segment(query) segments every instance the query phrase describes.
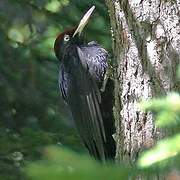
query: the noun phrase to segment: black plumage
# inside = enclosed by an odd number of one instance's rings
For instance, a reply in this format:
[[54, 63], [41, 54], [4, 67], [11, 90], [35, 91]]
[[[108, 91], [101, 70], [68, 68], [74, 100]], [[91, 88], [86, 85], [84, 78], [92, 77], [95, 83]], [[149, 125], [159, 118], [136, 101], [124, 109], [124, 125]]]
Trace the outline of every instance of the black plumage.
[[102, 116], [101, 111], [103, 107], [101, 103], [101, 95], [100, 88], [102, 84], [103, 79], [108, 66], [107, 59], [108, 59], [108, 55], [107, 51], [98, 44], [93, 41], [87, 44], [83, 42], [82, 38], [79, 34], [75, 34], [76, 29], [72, 29], [65, 32], [59, 35], [55, 42], [55, 46], [54, 47], [56, 56], [60, 61], [59, 86], [63, 97], [69, 106], [71, 110], [76, 126], [81, 137], [85, 145], [88, 149], [91, 155], [95, 156], [94, 157], [103, 161], [108, 158], [113, 158], [115, 154], [115, 146], [114, 141], [112, 136], [113, 132], [113, 127], [106, 127], [109, 126], [113, 126], [113, 123], [111, 122], [104, 121]]

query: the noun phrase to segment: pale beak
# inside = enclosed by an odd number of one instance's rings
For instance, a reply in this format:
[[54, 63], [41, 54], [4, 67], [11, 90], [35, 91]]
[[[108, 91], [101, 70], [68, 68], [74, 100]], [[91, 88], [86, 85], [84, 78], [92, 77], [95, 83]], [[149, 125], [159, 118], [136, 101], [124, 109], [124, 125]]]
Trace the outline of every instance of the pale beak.
[[73, 38], [78, 32], [79, 34], [80, 35], [82, 31], [88, 22], [89, 19], [91, 15], [95, 8], [95, 6], [92, 6], [86, 13], [81, 20], [78, 26], [73, 35]]

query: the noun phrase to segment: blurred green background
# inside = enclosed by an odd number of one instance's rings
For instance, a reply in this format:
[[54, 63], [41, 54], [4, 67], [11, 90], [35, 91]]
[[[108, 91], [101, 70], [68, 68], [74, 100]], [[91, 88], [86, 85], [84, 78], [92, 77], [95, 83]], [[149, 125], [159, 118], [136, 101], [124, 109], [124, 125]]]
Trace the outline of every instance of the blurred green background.
[[107, 10], [103, 0], [95, 1], [91, 0], [2, 0], [0, 2], [0, 85], [0, 179], [19, 179], [22, 174], [20, 171], [21, 164], [14, 164], [14, 156], [22, 157], [23, 161], [37, 160], [41, 158], [42, 150], [44, 146], [52, 144], [68, 147], [82, 153], [87, 153], [81, 142], [76, 131], [68, 108], [61, 98], [58, 87], [58, 80], [59, 62], [54, 55], [53, 47], [54, 41], [59, 32], [61, 32], [68, 28], [78, 25], [79, 21], [82, 16], [93, 4], [97, 7], [85, 31], [85, 36], [88, 41], [95, 40], [104, 46], [107, 50], [111, 50], [110, 34], [109, 30], [110, 28]]
[[[60, 96], [58, 85], [59, 62], [54, 55], [53, 48], [54, 41], [59, 32], [61, 32], [68, 28], [76, 26], [82, 16], [93, 4], [97, 7], [88, 25], [85, 30], [85, 37], [88, 41], [95, 40], [101, 44], [111, 53], [111, 42], [110, 27], [108, 15], [104, 0], [92, 1], [94, 0], [0, 0], [0, 104], [0, 180], [25, 180], [29, 179], [38, 180], [67, 180], [89, 180], [93, 179], [104, 180], [128, 179], [134, 177], [146, 176], [151, 179], [158, 174], [163, 175], [173, 171], [179, 172], [180, 162], [180, 147], [179, 143], [180, 139], [180, 97], [178, 93], [173, 93], [161, 99], [154, 99], [148, 102], [141, 103], [140, 106], [144, 111], [151, 111], [155, 114], [157, 127], [172, 133], [159, 142], [150, 150], [144, 153], [140, 153], [138, 160], [132, 165], [123, 164], [119, 165], [113, 165], [108, 163], [104, 166], [88, 157], [87, 152], [82, 144], [74, 126], [70, 112]], [[50, 149], [45, 147], [50, 145]]]

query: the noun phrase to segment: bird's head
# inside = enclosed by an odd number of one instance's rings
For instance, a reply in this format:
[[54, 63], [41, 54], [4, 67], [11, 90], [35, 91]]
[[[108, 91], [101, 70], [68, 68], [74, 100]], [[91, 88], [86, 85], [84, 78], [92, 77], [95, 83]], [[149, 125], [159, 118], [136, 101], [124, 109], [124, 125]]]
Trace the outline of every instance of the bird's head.
[[63, 56], [63, 52], [64, 54], [67, 48], [68, 47], [73, 44], [79, 44], [79, 41], [81, 41], [81, 39], [80, 37], [83, 30], [86, 25], [87, 24], [90, 17], [95, 8], [95, 6], [92, 6], [85, 14], [81, 20], [80, 21], [79, 25], [75, 28], [68, 30], [58, 35], [58, 36], [55, 41], [54, 45], [54, 49], [56, 57], [59, 59], [61, 59]]

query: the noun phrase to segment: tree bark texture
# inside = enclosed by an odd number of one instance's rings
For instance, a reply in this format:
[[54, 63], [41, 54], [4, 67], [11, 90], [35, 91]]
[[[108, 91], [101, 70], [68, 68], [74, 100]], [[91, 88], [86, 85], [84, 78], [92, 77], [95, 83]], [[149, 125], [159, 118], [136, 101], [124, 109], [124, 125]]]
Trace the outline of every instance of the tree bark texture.
[[105, 0], [109, 10], [113, 43], [114, 59], [116, 63], [114, 77], [115, 75], [115, 101], [114, 112], [116, 124], [116, 133], [115, 137], [117, 144], [117, 148], [116, 157], [117, 161], [121, 161], [125, 160], [131, 162], [135, 161], [140, 151], [145, 148], [151, 147], [156, 142], [157, 138], [161, 138], [162, 134], [155, 127], [152, 114], [143, 112], [138, 109], [137, 104], [141, 99], [147, 100], [153, 97], [158, 97], [166, 94], [170, 91], [179, 91], [179, 85], [176, 76], [176, 72], [180, 59], [180, 0], [171, 0], [167, 1], [163, 0]]

